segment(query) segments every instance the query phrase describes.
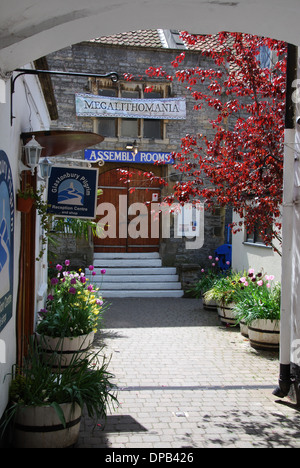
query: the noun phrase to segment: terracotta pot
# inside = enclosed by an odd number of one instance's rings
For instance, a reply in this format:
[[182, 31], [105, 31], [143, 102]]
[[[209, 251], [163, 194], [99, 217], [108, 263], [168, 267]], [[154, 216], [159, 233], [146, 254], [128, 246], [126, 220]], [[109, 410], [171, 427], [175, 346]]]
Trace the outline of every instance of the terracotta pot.
[[76, 403], [65, 403], [60, 405], [65, 417], [66, 427], [64, 427], [54, 408], [50, 406], [28, 406], [20, 407], [16, 415], [13, 437], [13, 446], [17, 448], [65, 448], [73, 446], [77, 442], [79, 433], [81, 417], [82, 412], [80, 406]]
[[89, 350], [93, 342], [95, 334], [94, 332], [90, 332], [89, 334], [81, 335], [77, 337], [54, 338], [49, 336], [36, 334], [38, 342], [45, 353], [46, 359], [53, 367], [58, 367], [62, 368], [66, 367], [78, 356], [83, 358]]
[[17, 210], [24, 213], [28, 213], [31, 211], [34, 201], [34, 199], [32, 198], [28, 198], [26, 199], [21, 197], [17, 195]]

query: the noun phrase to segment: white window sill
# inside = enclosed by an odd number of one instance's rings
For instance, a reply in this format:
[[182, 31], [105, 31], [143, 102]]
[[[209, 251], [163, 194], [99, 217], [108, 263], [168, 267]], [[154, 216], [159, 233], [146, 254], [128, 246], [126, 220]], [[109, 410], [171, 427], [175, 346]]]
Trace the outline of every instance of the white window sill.
[[244, 243], [243, 241], [243, 245], [248, 246], [262, 248], [267, 249], [271, 249], [272, 251], [272, 246], [268, 246], [264, 244], [260, 243], [254, 243], [245, 241]]

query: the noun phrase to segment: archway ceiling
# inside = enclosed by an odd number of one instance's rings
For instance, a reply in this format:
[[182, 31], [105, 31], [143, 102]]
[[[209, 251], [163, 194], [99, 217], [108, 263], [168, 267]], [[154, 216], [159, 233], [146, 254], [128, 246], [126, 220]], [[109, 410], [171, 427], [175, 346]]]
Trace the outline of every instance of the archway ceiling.
[[132, 0], [54, 0], [7, 0], [1, 6], [0, 25], [0, 73], [9, 72], [49, 53], [75, 43], [105, 35], [140, 29], [157, 28], [178, 29], [204, 33], [216, 33], [223, 30], [246, 32], [280, 39], [300, 46], [299, 22], [300, 18], [300, 0]]

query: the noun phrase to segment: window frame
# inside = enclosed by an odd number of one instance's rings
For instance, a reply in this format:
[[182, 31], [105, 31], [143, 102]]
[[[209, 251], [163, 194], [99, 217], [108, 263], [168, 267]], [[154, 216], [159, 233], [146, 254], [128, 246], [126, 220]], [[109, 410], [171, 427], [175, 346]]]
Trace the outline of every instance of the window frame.
[[[151, 92], [146, 94], [145, 92], [145, 88], [149, 87], [153, 88], [153, 93], [159, 93], [162, 99], [168, 97], [170, 92], [170, 84], [166, 83], [156, 83], [126, 82], [122, 81], [112, 85], [111, 81], [97, 79], [95, 80], [91, 79], [90, 84], [90, 89], [93, 94], [98, 95], [102, 95], [97, 91], [105, 89], [110, 90], [115, 90], [115, 96], [122, 97], [122, 92], [139, 92], [139, 98], [143, 99], [147, 97], [151, 98]], [[104, 117], [115, 120], [116, 123], [115, 128], [115, 135], [104, 135], [106, 140], [121, 141], [126, 141], [129, 139], [137, 139], [143, 142], [157, 141], [161, 143], [167, 142], [166, 133], [166, 125], [168, 121], [164, 119], [149, 119], [151, 120], [157, 120], [160, 122], [159, 137], [144, 137], [144, 123], [147, 119], [137, 119], [137, 136], [128, 136], [122, 135], [122, 121], [128, 119], [117, 117]], [[100, 121], [103, 117], [94, 117], [93, 120], [94, 132], [101, 134], [99, 127]]]

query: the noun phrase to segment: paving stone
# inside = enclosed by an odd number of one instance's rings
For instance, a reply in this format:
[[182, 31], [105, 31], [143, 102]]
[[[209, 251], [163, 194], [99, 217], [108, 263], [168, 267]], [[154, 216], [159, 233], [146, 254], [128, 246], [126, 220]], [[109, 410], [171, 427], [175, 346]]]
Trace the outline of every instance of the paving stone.
[[95, 422], [85, 415], [82, 421], [77, 448], [188, 448], [278, 448], [283, 447], [300, 448], [300, 427], [299, 414], [288, 399], [280, 400], [271, 394], [278, 383], [279, 364], [277, 353], [254, 351], [238, 330], [221, 327], [216, 313], [202, 310], [199, 301], [194, 299], [134, 299], [112, 299], [112, 304], [105, 317], [105, 329], [99, 333], [104, 335], [105, 353], [112, 356], [109, 369], [115, 376], [114, 381], [118, 389], [119, 407], [108, 414], [107, 421], [95, 421], [102, 426], [93, 427]]

